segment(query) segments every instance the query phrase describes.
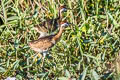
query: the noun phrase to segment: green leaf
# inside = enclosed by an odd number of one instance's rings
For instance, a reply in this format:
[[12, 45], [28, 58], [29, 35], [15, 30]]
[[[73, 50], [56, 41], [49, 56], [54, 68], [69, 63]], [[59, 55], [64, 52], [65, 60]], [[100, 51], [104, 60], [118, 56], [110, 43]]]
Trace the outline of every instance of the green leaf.
[[110, 18], [113, 22], [114, 26], [115, 24], [116, 29], [119, 25], [110, 13], [108, 11], [108, 14]]
[[0, 72], [6, 72], [5, 68], [1, 67], [0, 68]]
[[62, 80], [69, 80], [69, 78], [67, 77], [60, 77], [57, 79]]
[[68, 70], [66, 68], [65, 73], [66, 77], [69, 77], [70, 79], [71, 76]]
[[79, 79], [81, 80], [85, 80], [85, 79], [87, 72], [88, 67], [86, 67], [83, 72], [82, 75], [81, 74]]
[[13, 63], [14, 67], [13, 65], [14, 71], [19, 65], [20, 60], [17, 60]]
[[8, 18], [7, 17], [7, 21], [14, 20], [18, 20], [20, 18], [17, 16], [12, 16]]
[[93, 76], [95, 80], [99, 80], [100, 78], [100, 77], [95, 70], [92, 70], [92, 76]]

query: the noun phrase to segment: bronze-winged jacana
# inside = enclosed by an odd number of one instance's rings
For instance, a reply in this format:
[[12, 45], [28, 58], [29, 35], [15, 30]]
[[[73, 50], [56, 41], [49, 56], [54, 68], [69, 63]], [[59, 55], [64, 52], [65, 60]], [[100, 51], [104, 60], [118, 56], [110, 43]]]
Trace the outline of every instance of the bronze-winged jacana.
[[60, 22], [60, 23], [59, 27], [60, 26], [59, 29], [59, 30], [56, 34], [42, 37], [37, 40], [32, 40], [34, 41], [29, 42], [29, 45], [31, 49], [38, 53], [43, 53], [43, 57], [45, 57], [48, 52], [48, 50], [56, 44], [56, 41], [57, 43], [60, 38], [62, 34], [65, 27], [70, 25], [69, 24], [69, 23], [65, 21]]
[[37, 25], [34, 27], [36, 31], [40, 33], [40, 34], [39, 38], [45, 36], [49, 35], [48, 34], [48, 32], [52, 32], [56, 30], [58, 27], [59, 23], [62, 19], [62, 13], [68, 11], [66, 10], [71, 10], [65, 6], [67, 5], [63, 5], [59, 7], [58, 17], [54, 19], [48, 19], [47, 17], [46, 21], [42, 22], [41, 24]]

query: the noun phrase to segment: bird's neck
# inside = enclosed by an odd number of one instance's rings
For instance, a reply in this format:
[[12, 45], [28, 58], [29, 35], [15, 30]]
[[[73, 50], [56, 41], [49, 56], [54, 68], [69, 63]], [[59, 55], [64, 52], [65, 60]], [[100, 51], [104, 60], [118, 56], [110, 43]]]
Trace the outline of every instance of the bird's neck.
[[60, 8], [58, 14], [58, 19], [61, 19], [62, 15], [61, 16]]
[[57, 41], [57, 39], [58, 41], [61, 36], [64, 29], [63, 27], [60, 27], [59, 32], [54, 36], [53, 40]]

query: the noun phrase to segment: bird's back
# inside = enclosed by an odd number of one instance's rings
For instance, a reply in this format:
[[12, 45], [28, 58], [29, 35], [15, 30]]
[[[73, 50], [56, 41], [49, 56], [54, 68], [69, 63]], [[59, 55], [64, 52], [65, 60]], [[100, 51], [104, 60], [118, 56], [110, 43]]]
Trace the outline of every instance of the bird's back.
[[36, 40], [29, 42], [29, 46], [35, 51], [38, 52], [42, 52], [42, 51], [47, 49], [53, 46], [54, 44], [51, 42], [54, 35], [50, 35], [52, 36], [48, 36], [42, 37], [37, 40]]
[[38, 25], [35, 25], [35, 29], [36, 27], [39, 33], [39, 31], [43, 32], [50, 33], [54, 31], [58, 28], [59, 22], [60, 21], [56, 18], [54, 19], [45, 19], [47, 20]]

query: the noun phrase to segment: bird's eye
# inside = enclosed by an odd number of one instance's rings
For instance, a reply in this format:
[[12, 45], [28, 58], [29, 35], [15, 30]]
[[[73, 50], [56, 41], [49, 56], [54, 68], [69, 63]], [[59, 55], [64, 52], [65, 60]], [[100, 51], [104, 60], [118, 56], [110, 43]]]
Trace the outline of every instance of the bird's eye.
[[60, 25], [63, 27], [66, 27], [70, 25], [67, 23], [65, 23]]

